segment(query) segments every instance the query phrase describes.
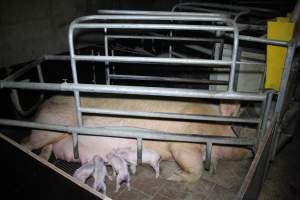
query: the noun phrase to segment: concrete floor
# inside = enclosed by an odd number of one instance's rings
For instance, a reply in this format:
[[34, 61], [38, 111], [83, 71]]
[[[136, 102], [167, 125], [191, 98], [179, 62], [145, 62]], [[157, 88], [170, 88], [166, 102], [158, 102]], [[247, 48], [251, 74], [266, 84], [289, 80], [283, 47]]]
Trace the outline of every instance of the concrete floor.
[[[175, 162], [171, 161], [165, 161], [161, 162], [161, 173], [158, 179], [155, 178], [154, 170], [148, 166], [138, 166], [136, 175], [131, 175], [131, 191], [127, 191], [125, 183], [122, 184], [119, 192], [115, 194], [115, 180], [112, 181], [106, 180], [107, 188], [107, 195], [112, 198], [118, 200], [128, 199], [135, 200], [159, 200], [183, 199], [188, 200], [221, 199], [228, 200], [233, 199], [235, 194], [238, 191], [250, 165], [251, 160], [244, 160], [240, 161], [220, 161], [218, 166], [217, 173], [211, 176], [206, 170], [201, 179], [195, 183], [180, 183], [166, 180], [167, 178], [173, 175], [179, 168]], [[72, 175], [74, 171], [80, 165], [76, 164], [72, 164], [59, 160], [53, 160], [53, 164], [62, 169]], [[108, 170], [111, 174], [111, 169], [109, 166]]]
[[[136, 175], [131, 175], [131, 183], [132, 189], [129, 193], [126, 188], [126, 184], [122, 184], [120, 191], [115, 194], [115, 180], [111, 181], [107, 180], [107, 195], [112, 198], [118, 200], [128, 199], [135, 200], [135, 199], [142, 200], [169, 200], [173, 199], [196, 200], [221, 199], [225, 200], [234, 199], [235, 195], [238, 191], [250, 165], [252, 159], [239, 161], [220, 161], [218, 167], [216, 174], [211, 175], [205, 170], [201, 179], [195, 183], [180, 183], [169, 181], [166, 179], [174, 174], [179, 168], [175, 162], [169, 161], [163, 161], [161, 164], [161, 174], [159, 178], [155, 180], [155, 175], [153, 169], [148, 166], [138, 166]], [[299, 157], [300, 149], [300, 135], [296, 135], [292, 141], [278, 154], [275, 160], [272, 164], [269, 173], [260, 193], [259, 200], [293, 200], [300, 199], [300, 161]], [[72, 174], [79, 165], [70, 164], [70, 166], [65, 161], [57, 160], [52, 163], [68, 172]], [[110, 173], [112, 169], [108, 168]]]
[[[131, 191], [127, 191], [125, 182], [122, 184], [119, 192], [115, 194], [115, 180], [112, 181], [106, 180], [107, 190], [107, 196], [117, 200], [136, 200], [160, 200], [204, 200], [213, 199], [230, 200], [234, 199], [235, 195], [238, 191], [250, 166], [252, 159], [246, 159], [248, 160], [232, 161], [222, 160], [218, 162], [217, 170], [215, 174], [209, 174], [209, 172], [205, 170], [200, 180], [195, 183], [187, 183], [168, 181], [167, 178], [171, 176], [180, 169], [174, 161], [162, 161], [160, 165], [160, 177], [156, 180], [154, 170], [149, 165], [138, 166], [136, 175], [131, 175]], [[79, 167], [80, 164], [70, 163], [60, 160], [55, 160], [53, 155], [49, 162], [51, 162], [71, 175], [74, 173], [75, 169]], [[245, 129], [242, 130], [241, 135], [246, 136], [254, 135], [256, 129]], [[107, 167], [110, 174], [111, 172], [111, 167]]]

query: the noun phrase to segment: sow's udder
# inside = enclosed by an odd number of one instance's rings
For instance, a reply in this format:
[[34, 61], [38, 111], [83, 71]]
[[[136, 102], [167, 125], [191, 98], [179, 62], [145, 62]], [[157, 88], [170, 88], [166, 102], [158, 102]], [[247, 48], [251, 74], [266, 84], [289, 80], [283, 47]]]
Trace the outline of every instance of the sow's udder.
[[65, 160], [69, 162], [79, 162], [83, 164], [89, 161], [96, 155], [101, 156], [106, 162], [106, 155], [111, 152], [113, 148], [120, 147], [136, 147], [136, 140], [132, 139], [127, 139], [107, 137], [93, 136], [86, 136], [78, 135], [78, 143], [79, 159], [74, 159], [73, 150], [73, 146], [72, 137], [70, 136], [67, 137], [54, 144], [53, 148], [53, 152], [56, 158], [59, 159]]

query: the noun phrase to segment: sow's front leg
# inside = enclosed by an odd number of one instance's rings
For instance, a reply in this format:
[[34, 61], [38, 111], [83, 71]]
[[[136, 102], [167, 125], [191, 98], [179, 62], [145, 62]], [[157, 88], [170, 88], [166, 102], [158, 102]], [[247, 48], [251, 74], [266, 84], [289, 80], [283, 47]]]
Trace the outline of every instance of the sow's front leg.
[[203, 164], [202, 153], [201, 153], [199, 145], [195, 144], [177, 143], [172, 143], [170, 147], [170, 150], [174, 158], [174, 159], [181, 168], [182, 170], [169, 177], [168, 180], [177, 181], [181, 181], [194, 182], [198, 180], [201, 176], [203, 171]]

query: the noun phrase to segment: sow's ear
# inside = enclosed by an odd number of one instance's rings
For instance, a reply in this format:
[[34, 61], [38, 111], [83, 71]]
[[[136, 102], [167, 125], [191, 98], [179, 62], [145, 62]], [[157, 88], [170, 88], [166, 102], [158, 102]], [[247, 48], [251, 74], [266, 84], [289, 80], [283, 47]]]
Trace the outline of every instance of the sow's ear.
[[238, 101], [232, 101], [222, 100], [220, 104], [220, 111], [223, 117], [224, 116], [238, 116], [239, 114], [240, 106], [240, 102]]

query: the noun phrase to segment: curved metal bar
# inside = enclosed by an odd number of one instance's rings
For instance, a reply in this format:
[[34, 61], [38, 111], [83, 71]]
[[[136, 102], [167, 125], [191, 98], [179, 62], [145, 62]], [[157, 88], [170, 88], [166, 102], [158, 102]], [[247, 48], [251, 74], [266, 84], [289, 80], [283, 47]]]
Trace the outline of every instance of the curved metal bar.
[[[17, 89], [12, 89], [10, 96], [11, 98], [12, 103], [14, 106], [14, 107], [18, 113], [19, 114], [24, 117], [32, 115], [37, 109], [43, 101], [44, 99], [44, 94], [41, 94], [39, 98], [35, 104], [30, 108], [28, 110], [24, 110], [21, 105], [20, 102], [18, 93]], [[37, 65], [38, 76], [41, 83], [44, 83], [44, 81], [41, 69], [40, 64]]]
[[13, 89], [10, 94], [11, 100], [14, 106], [14, 107], [18, 113], [19, 114], [24, 117], [32, 115], [37, 109], [43, 101], [44, 100], [44, 96], [45, 95], [41, 94], [38, 100], [32, 107], [27, 110], [24, 110], [21, 105], [19, 99], [18, 93], [16, 89]]

